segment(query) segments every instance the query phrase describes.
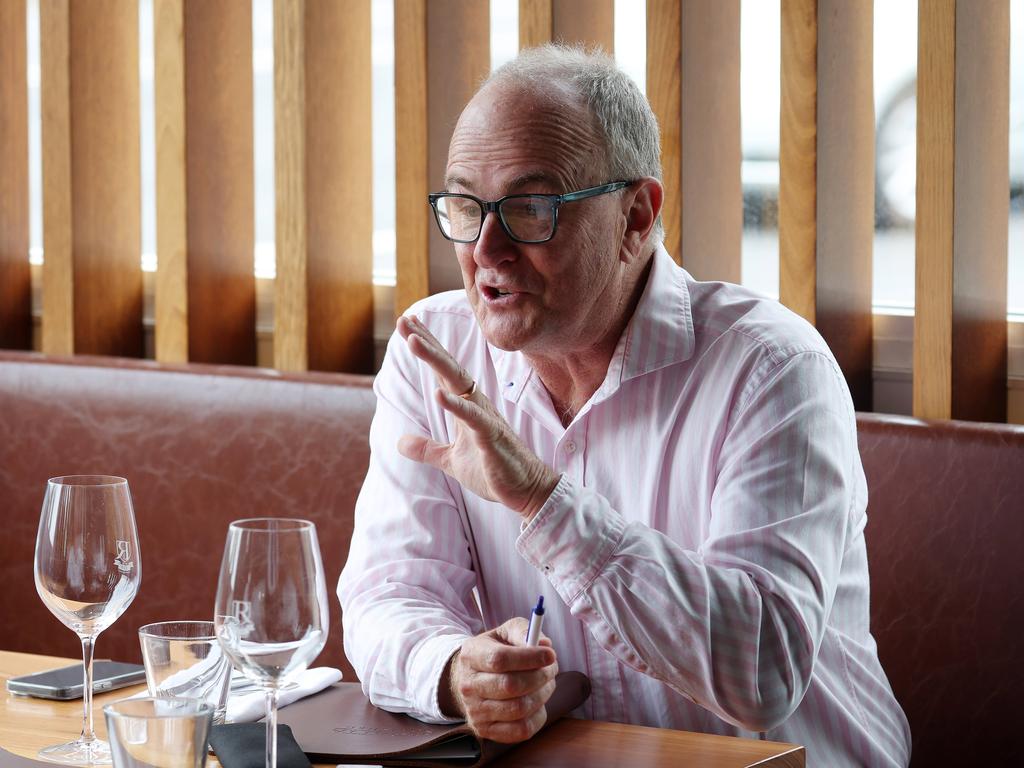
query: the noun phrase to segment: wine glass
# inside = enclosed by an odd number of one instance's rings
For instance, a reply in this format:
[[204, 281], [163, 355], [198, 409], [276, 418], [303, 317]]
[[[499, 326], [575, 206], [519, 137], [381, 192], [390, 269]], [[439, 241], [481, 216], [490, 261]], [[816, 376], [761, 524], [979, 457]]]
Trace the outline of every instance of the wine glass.
[[84, 685], [84, 711], [82, 732], [77, 740], [41, 749], [39, 757], [54, 762], [72, 764], [110, 764], [110, 744], [97, 738], [93, 726], [92, 697], [92, 662], [95, 638], [125, 611], [137, 593], [141, 578], [141, 560], [132, 503], [127, 482], [123, 477], [80, 475], [49, 479], [42, 507], [34, 560], [34, 576], [37, 592], [50, 612], [79, 636], [82, 645]]
[[234, 666], [263, 687], [266, 693], [266, 768], [276, 768], [277, 742], [277, 698], [289, 675], [305, 670], [324, 646], [328, 632], [328, 606], [322, 562], [314, 523], [305, 520], [265, 518], [234, 521], [229, 527], [219, 578], [214, 621], [218, 639]]

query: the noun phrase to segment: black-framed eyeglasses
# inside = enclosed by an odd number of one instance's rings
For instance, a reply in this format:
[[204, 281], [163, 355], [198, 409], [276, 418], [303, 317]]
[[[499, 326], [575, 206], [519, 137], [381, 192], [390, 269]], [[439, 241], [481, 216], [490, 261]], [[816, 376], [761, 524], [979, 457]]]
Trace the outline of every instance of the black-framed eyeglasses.
[[557, 229], [558, 210], [561, 205], [617, 191], [631, 185], [631, 181], [618, 181], [564, 194], [518, 194], [508, 195], [492, 202], [482, 200], [472, 195], [456, 193], [431, 193], [427, 197], [444, 238], [457, 243], [473, 243], [479, 238], [485, 216], [489, 213], [497, 213], [501, 226], [511, 240], [522, 243], [535, 244], [547, 242], [553, 238]]

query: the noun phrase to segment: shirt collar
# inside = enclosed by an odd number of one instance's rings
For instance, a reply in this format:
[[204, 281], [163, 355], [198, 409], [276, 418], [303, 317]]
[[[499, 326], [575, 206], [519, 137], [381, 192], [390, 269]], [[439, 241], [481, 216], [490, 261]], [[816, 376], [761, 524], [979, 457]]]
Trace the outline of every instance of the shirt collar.
[[610, 367], [611, 373], [617, 358], [621, 359], [620, 383], [688, 359], [694, 352], [695, 340], [687, 273], [675, 263], [663, 246], [659, 245], [652, 258], [653, 264], [642, 296], [624, 333]]

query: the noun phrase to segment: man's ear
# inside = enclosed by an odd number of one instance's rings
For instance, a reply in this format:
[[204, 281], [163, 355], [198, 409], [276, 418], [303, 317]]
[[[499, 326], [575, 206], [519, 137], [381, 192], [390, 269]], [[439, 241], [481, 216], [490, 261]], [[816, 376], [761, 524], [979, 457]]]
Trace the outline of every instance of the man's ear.
[[626, 220], [626, 227], [624, 232], [620, 257], [621, 261], [632, 261], [647, 253], [646, 245], [652, 234], [663, 204], [664, 192], [661, 182], [652, 177], [642, 177], [633, 183], [624, 197], [624, 204], [628, 204], [628, 209], [624, 211]]

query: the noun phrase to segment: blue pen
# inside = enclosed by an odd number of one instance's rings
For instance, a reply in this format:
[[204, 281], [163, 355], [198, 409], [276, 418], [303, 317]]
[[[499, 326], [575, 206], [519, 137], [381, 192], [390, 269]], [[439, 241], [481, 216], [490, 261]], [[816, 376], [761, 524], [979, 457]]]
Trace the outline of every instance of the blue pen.
[[544, 613], [544, 596], [539, 596], [537, 604], [531, 615], [526, 642], [527, 645], [537, 645], [540, 639]]

